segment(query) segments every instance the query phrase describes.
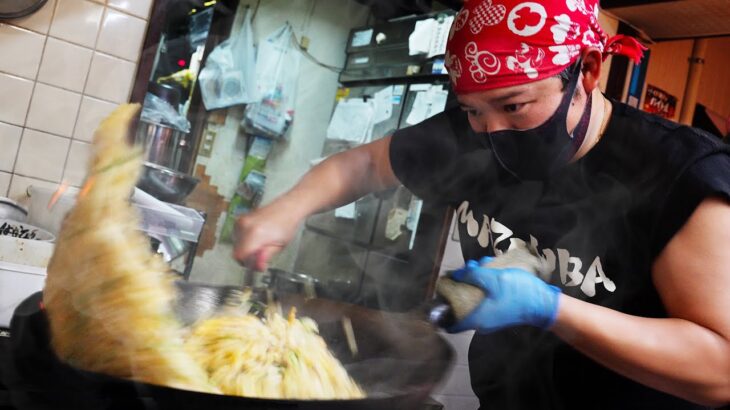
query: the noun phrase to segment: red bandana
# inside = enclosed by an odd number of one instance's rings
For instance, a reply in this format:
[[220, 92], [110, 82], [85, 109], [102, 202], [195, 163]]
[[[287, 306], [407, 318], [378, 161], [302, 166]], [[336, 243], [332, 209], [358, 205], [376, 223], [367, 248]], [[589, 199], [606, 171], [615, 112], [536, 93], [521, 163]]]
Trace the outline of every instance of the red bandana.
[[543, 0], [535, 1], [513, 0], [466, 0], [465, 4], [452, 25], [446, 56], [446, 63], [455, 93], [461, 94], [517, 85], [539, 80], [556, 75], [578, 59], [583, 48], [596, 47], [604, 53], [604, 59], [610, 54], [626, 55], [639, 62], [645, 49], [636, 39], [619, 35], [609, 39], [598, 23], [598, 0]]

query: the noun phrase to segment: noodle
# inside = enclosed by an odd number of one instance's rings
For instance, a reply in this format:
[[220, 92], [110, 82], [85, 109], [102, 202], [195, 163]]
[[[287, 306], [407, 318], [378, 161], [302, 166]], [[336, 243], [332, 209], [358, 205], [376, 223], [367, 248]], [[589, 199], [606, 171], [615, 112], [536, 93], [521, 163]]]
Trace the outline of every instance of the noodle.
[[317, 331], [316, 324], [308, 318], [296, 319], [293, 311], [287, 318], [269, 308], [265, 322], [253, 315], [228, 313], [201, 322], [186, 330], [175, 317], [172, 307], [175, 294], [174, 277], [160, 258], [150, 252], [148, 238], [138, 230], [138, 216], [129, 202], [129, 196], [139, 176], [142, 160], [141, 151], [126, 144], [128, 128], [140, 107], [136, 105], [123, 105], [101, 124], [95, 135], [89, 176], [75, 207], [67, 216], [56, 244], [55, 252], [49, 264], [44, 299], [52, 334], [52, 345], [59, 358], [81, 369], [144, 382], [196, 391], [265, 398], [327, 399], [359, 398], [365, 395], [329, 350]]

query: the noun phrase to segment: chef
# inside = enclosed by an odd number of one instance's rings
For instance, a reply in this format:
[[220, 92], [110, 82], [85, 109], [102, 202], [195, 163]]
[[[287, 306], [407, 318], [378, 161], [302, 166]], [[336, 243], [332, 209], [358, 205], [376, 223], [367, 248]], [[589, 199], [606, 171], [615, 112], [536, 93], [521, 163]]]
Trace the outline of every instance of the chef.
[[[460, 105], [393, 135], [330, 157], [307, 173], [292, 190], [238, 221], [235, 258], [260, 270], [292, 239], [303, 220], [313, 213], [347, 204], [366, 194], [403, 185], [425, 201], [451, 205], [456, 211], [463, 255], [469, 262], [455, 277], [485, 290], [486, 299], [450, 332], [476, 329], [469, 353], [471, 383], [483, 409], [701, 409], [730, 403], [730, 244], [730, 150], [708, 134], [655, 117], [603, 96], [598, 87], [606, 56], [613, 54], [640, 60], [644, 48], [634, 39], [622, 36], [608, 37], [598, 24], [598, 0], [468, 0], [453, 22], [445, 62]], [[527, 244], [553, 267], [551, 274], [539, 276], [517, 269], [489, 269], [482, 265], [516, 244]]]

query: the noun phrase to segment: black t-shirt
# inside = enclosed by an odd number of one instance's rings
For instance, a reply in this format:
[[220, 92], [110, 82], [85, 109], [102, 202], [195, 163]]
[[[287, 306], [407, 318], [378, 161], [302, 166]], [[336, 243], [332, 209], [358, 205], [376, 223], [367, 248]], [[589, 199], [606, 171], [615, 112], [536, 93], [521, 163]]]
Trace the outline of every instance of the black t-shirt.
[[[546, 181], [518, 181], [496, 163], [487, 141], [470, 130], [466, 114], [456, 107], [413, 127], [396, 132], [391, 141], [390, 156], [392, 167], [400, 182], [426, 201], [444, 202], [455, 207], [463, 255], [468, 260], [505, 251], [514, 241], [525, 241], [556, 266], [550, 277], [544, 279], [562, 289], [563, 293], [623, 312], [644, 317], [667, 317], [652, 281], [650, 265], [703, 199], [714, 194], [730, 199], [730, 155], [727, 148], [707, 133], [655, 117], [613, 101], [614, 111], [604, 136], [590, 152]], [[518, 327], [473, 337], [469, 354], [472, 386], [484, 409], [692, 409], [701, 407], [634, 382], [590, 360], [548, 332], [528, 327]]]

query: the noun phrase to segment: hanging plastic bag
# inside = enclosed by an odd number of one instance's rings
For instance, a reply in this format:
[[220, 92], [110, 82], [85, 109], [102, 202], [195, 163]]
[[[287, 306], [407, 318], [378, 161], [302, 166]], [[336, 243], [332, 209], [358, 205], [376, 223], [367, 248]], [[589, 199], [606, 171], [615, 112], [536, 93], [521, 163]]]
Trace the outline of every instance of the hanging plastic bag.
[[185, 133], [189, 133], [191, 128], [190, 120], [178, 113], [169, 102], [151, 93], [147, 93], [145, 99], [141, 116], [141, 120], [150, 123], [171, 126]]
[[257, 61], [257, 75], [258, 93], [262, 98], [259, 103], [247, 105], [243, 126], [248, 132], [275, 138], [280, 138], [284, 137], [293, 120], [300, 61], [300, 52], [293, 45], [293, 34], [292, 27], [287, 23], [264, 40], [259, 46]]
[[254, 37], [252, 23], [252, 12], [249, 7], [246, 11], [243, 25], [237, 34], [226, 40], [215, 48], [208, 57], [205, 65], [198, 78], [205, 107], [209, 110], [224, 108], [236, 105], [247, 104], [258, 101], [256, 82], [256, 52], [254, 44]]

